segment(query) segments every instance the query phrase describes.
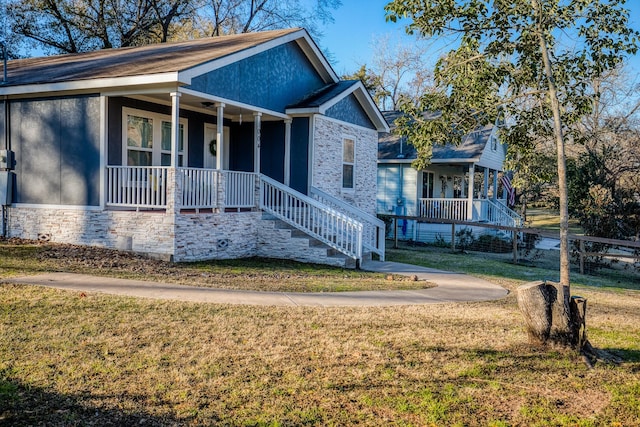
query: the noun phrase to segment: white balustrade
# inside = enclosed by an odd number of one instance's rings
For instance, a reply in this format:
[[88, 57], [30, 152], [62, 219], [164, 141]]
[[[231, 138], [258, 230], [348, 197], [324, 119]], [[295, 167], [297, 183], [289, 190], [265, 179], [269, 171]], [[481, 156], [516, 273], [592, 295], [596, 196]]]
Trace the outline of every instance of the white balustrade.
[[517, 227], [521, 226], [522, 222], [520, 215], [501, 203], [490, 199], [482, 199], [478, 200], [474, 200], [474, 220], [479, 220], [488, 222], [493, 224], [497, 224], [506, 226]]
[[381, 261], [384, 261], [385, 255], [385, 225], [383, 221], [378, 218], [363, 211], [313, 186], [310, 190], [310, 195], [316, 200], [325, 205], [361, 222], [363, 225], [363, 246], [368, 250], [379, 255]]
[[167, 204], [167, 175], [168, 167], [154, 167], [146, 166], [142, 167], [132, 166], [107, 166], [107, 196], [106, 205], [111, 206], [131, 207], [140, 208], [164, 208]]
[[467, 199], [435, 198], [421, 198], [419, 201], [419, 216], [427, 218], [437, 219], [456, 220], [463, 221], [467, 220]]
[[255, 198], [256, 184], [256, 174], [251, 172], [226, 171], [223, 172], [225, 176], [225, 207], [236, 208], [252, 208], [256, 206]]
[[218, 188], [221, 177], [220, 171], [211, 169], [189, 168], [181, 168], [179, 170], [183, 177], [182, 182], [182, 208], [193, 209], [218, 208]]
[[260, 185], [260, 208], [322, 242], [359, 261], [362, 259], [363, 224], [317, 201], [265, 176], [261, 176]]

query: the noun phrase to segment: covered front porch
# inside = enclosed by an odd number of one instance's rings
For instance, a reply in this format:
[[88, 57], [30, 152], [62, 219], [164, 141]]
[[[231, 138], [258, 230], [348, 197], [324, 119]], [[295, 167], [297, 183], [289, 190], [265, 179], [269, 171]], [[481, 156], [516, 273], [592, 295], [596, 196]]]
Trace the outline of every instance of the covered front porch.
[[[519, 227], [521, 223], [521, 216], [508, 207], [508, 190], [498, 177], [505, 172], [487, 167], [479, 167], [472, 163], [468, 165], [461, 164], [433, 165], [433, 169], [421, 172], [421, 189], [414, 214], [421, 217], [433, 219], [481, 222], [508, 226]], [[433, 197], [439, 192], [441, 197]]]
[[[184, 222], [184, 218], [189, 217], [192, 223], [207, 228], [229, 219], [220, 219], [231, 212], [265, 213], [304, 233], [310, 237], [360, 262], [366, 252], [375, 253], [384, 261], [384, 224], [378, 219], [312, 186], [309, 197], [264, 175], [257, 173], [195, 168], [108, 166], [107, 171], [107, 207], [116, 210], [133, 210], [140, 212], [160, 210], [176, 218], [176, 223]], [[235, 233], [244, 233], [246, 225], [241, 224], [236, 228]], [[217, 219], [209, 215], [191, 215], [195, 214], [217, 214]], [[229, 243], [220, 243], [222, 239], [216, 238], [217, 243], [225, 246]], [[257, 224], [257, 217], [249, 220]], [[185, 230], [187, 236], [193, 232]], [[184, 239], [184, 235], [175, 237]]]
[[500, 225], [517, 227], [521, 225], [521, 217], [507, 205], [507, 192], [499, 178], [501, 171], [487, 167], [479, 167], [474, 164], [439, 164], [435, 162], [426, 170], [418, 171], [406, 163], [388, 163], [379, 165], [378, 184], [381, 189], [378, 200], [378, 214], [417, 216], [438, 220], [485, 222]]

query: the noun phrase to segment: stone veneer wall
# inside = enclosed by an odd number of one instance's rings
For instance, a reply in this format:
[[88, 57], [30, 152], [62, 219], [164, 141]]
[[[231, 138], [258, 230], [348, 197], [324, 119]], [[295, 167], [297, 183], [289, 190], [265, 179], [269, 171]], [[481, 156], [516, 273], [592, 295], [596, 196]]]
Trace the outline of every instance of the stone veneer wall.
[[[334, 196], [342, 199], [368, 213], [375, 215], [376, 211], [377, 152], [378, 140], [378, 134], [376, 130], [368, 129], [321, 116], [315, 116], [314, 123], [313, 172], [312, 185]], [[344, 138], [353, 138], [355, 142], [355, 174], [354, 191], [342, 190], [342, 144]]]
[[255, 212], [200, 214], [179, 214], [174, 220], [173, 216], [159, 211], [109, 211], [55, 208], [42, 208], [10, 207], [8, 214], [8, 236], [33, 240], [42, 239], [54, 242], [94, 246], [131, 251], [163, 259], [171, 259], [175, 261], [191, 261], [209, 259], [223, 259], [249, 257], [257, 254], [256, 242], [261, 213]]
[[260, 229], [262, 212], [228, 212], [220, 213], [181, 214], [176, 217], [176, 242], [175, 261], [192, 261], [210, 259], [231, 259], [251, 257], [258, 255], [257, 242], [258, 229]]
[[274, 226], [277, 221], [262, 218], [263, 212], [240, 212], [185, 214], [177, 215], [174, 221], [172, 216], [160, 211], [109, 211], [53, 208], [9, 207], [8, 212], [8, 236], [33, 240], [42, 239], [54, 242], [92, 246], [131, 251], [157, 258], [179, 262], [215, 259], [230, 259], [256, 256], [295, 260], [340, 266], [344, 266], [344, 260], [330, 257], [326, 248], [309, 246], [309, 240], [305, 238], [291, 238], [291, 229], [281, 229]]
[[174, 252], [174, 222], [172, 216], [159, 212], [111, 211], [37, 207], [9, 207], [8, 212], [8, 236], [34, 240], [39, 239], [62, 243], [96, 246], [114, 249], [128, 250], [170, 260]]

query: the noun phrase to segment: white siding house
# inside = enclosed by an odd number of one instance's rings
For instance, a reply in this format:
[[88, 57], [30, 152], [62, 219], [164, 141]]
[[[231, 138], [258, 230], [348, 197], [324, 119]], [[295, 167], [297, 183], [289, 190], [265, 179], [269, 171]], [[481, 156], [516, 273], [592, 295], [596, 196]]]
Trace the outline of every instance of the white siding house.
[[[434, 146], [431, 163], [425, 170], [417, 170], [411, 165], [417, 156], [416, 149], [403, 138], [393, 133], [393, 123], [400, 113], [395, 111], [383, 113], [391, 127], [391, 132], [380, 132], [378, 142], [377, 213], [421, 217], [426, 219], [487, 222], [511, 226], [520, 224], [520, 216], [507, 206], [505, 191], [498, 178], [504, 173], [503, 166], [506, 154], [506, 146], [500, 142], [497, 126], [489, 126], [479, 129], [464, 137], [460, 144], [450, 144], [443, 146]], [[410, 221], [402, 228], [403, 238], [421, 240], [414, 221]], [[434, 224], [432, 228], [444, 228]]]

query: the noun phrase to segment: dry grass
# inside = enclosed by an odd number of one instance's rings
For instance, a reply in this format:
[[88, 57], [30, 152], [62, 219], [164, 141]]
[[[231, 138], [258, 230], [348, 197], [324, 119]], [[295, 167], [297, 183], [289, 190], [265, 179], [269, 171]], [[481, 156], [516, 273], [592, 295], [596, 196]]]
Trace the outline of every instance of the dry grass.
[[[352, 308], [250, 307], [156, 301], [70, 292], [26, 286], [2, 285], [0, 289], [0, 425], [192, 425], [283, 426], [287, 425], [508, 426], [639, 426], [640, 418], [640, 294], [636, 291], [611, 291], [589, 288], [579, 289], [591, 304], [588, 321], [592, 343], [625, 359], [619, 366], [599, 364], [591, 371], [572, 352], [528, 347], [513, 293], [503, 300], [493, 302], [381, 308]], [[512, 290], [522, 281], [501, 279], [500, 283]]]
[[348, 269], [335, 268], [289, 261], [262, 259], [228, 260], [178, 264], [150, 259], [130, 253], [91, 247], [12, 240], [0, 243], [0, 277], [36, 274], [49, 271], [58, 271], [91, 274], [102, 276], [158, 281], [195, 286], [228, 289], [245, 289], [265, 291], [306, 292], [350, 291], [396, 289], [422, 289], [433, 285], [423, 282], [416, 282], [400, 275], [389, 276]]

